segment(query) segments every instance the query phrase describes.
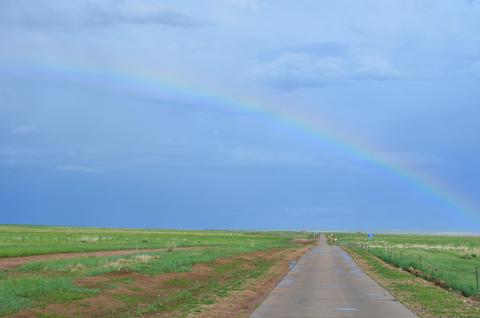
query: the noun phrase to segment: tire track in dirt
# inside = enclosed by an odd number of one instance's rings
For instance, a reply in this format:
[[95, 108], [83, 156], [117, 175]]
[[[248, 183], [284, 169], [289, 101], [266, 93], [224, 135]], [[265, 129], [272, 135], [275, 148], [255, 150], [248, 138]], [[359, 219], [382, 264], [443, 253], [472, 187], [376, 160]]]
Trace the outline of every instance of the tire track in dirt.
[[[30, 262], [43, 261], [53, 260], [70, 259], [80, 257], [96, 257], [115, 256], [119, 256], [135, 254], [149, 252], [160, 252], [168, 250], [164, 248], [159, 248], [157, 249], [138, 249], [118, 250], [106, 251], [84, 252], [60, 253], [28, 256], [18, 257], [0, 258], [0, 270], [8, 270], [22, 265]], [[188, 250], [205, 249], [209, 247], [177, 247], [176, 250]]]

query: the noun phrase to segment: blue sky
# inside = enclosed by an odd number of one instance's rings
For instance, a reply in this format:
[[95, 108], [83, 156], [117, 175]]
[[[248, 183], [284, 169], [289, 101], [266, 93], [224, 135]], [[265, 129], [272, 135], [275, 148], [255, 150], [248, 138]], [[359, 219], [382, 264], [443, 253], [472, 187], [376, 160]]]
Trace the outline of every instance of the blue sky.
[[[478, 231], [480, 224], [480, 147], [480, 106], [480, 2], [444, 0], [295, 1], [265, 0], [156, 1], [152, 0], [92, 1], [3, 0], [0, 4], [0, 223], [61, 224], [107, 226], [202, 228], [378, 230], [401, 231]], [[393, 173], [392, 169], [358, 158], [358, 154], [335, 145], [340, 142], [374, 150], [372, 154], [414, 174], [431, 176], [468, 200], [473, 207], [468, 213]], [[337, 140], [329, 144], [321, 134], [309, 133], [272, 115], [294, 113], [309, 119], [322, 131], [335, 133]], [[241, 105], [256, 105], [254, 110]]]

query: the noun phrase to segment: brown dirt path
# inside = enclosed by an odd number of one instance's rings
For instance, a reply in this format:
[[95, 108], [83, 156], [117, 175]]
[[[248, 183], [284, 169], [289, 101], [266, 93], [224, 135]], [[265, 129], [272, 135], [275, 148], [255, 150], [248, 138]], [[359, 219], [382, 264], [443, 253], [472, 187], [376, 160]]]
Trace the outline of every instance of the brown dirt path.
[[[84, 252], [60, 253], [28, 256], [18, 257], [0, 258], [0, 270], [6, 270], [14, 268], [30, 262], [39, 261], [43, 261], [64, 259], [68, 259], [80, 257], [91, 257], [118, 256], [134, 254], [146, 252], [159, 252], [167, 250], [163, 248], [159, 248], [157, 249], [138, 249], [118, 250], [106, 251]], [[177, 247], [176, 250], [204, 249], [206, 247]]]

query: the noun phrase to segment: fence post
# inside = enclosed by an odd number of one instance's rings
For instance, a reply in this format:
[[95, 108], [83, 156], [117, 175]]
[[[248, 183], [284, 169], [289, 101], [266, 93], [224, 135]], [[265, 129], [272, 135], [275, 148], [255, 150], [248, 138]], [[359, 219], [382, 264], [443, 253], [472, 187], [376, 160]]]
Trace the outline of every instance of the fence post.
[[422, 270], [422, 257], [420, 254], [419, 256], [420, 270]]
[[477, 265], [475, 268], [476, 276], [476, 281], [477, 293], [478, 295], [479, 289], [479, 273]]

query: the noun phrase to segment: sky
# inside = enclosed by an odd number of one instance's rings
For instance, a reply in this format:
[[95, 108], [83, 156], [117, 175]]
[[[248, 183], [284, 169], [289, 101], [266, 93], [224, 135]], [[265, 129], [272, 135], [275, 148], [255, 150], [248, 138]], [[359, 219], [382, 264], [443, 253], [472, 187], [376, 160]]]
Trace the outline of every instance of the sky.
[[174, 0], [58, 0], [1, 0], [0, 5], [0, 223], [208, 229], [286, 229], [427, 232], [478, 232], [480, 228], [480, 128], [480, 0], [345, 0], [329, 1], [307, 0]]

